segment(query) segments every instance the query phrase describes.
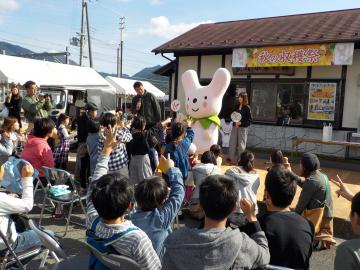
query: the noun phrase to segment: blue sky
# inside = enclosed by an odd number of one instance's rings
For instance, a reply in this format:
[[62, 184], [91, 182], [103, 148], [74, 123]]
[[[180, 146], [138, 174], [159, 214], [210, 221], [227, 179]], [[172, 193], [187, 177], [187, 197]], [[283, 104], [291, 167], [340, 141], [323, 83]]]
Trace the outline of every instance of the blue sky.
[[[333, 10], [355, 8], [360, 7], [360, 0], [272, 0], [258, 0], [254, 1], [234, 0], [211, 1], [207, 0], [122, 0], [91, 0], [89, 7], [93, 52], [94, 50], [94, 67], [99, 71], [116, 72], [116, 49], [119, 42], [119, 16], [126, 16], [125, 32], [124, 61], [123, 68], [124, 72], [131, 75], [145, 67], [167, 63], [161, 56], [156, 56], [150, 52], [154, 48], [200, 23], [245, 19]], [[69, 39], [80, 31], [81, 5], [81, 0], [0, 0], [0, 41], [6, 41], [26, 47], [36, 52], [51, 51], [63, 51], [69, 44]], [[70, 46], [71, 58], [79, 62], [79, 48]], [[89, 60], [84, 59], [86, 66]]]

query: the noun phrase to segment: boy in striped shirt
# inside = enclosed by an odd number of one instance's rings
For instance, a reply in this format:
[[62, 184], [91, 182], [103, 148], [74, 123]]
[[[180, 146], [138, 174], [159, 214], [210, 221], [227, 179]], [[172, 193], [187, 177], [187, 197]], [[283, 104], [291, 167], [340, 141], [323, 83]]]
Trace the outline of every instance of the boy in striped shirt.
[[[132, 223], [124, 218], [124, 214], [131, 206], [131, 201], [133, 197], [133, 188], [128, 184], [128, 180], [124, 177], [113, 174], [107, 174], [110, 155], [113, 149], [119, 144], [116, 140], [117, 130], [113, 131], [109, 127], [109, 133], [105, 140], [103, 149], [98, 161], [88, 192], [87, 201], [87, 214], [86, 219], [88, 231], [87, 232], [87, 243], [92, 246], [106, 253], [114, 253], [129, 257], [138, 263], [141, 269], [161, 269], [161, 263], [156, 253], [153, 248], [150, 240], [146, 234]], [[96, 269], [101, 263], [97, 260], [95, 256], [90, 256], [89, 269]], [[100, 242], [100, 246], [98, 248], [94, 244], [98, 246]]]

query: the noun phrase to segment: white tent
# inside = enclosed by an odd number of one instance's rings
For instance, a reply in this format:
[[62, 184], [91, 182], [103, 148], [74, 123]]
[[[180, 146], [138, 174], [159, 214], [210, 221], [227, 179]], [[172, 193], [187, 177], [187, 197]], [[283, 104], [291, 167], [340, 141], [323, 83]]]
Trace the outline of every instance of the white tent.
[[0, 55], [0, 83], [16, 83], [23, 84], [29, 80], [35, 81], [37, 85], [47, 85], [70, 86], [76, 86], [80, 87], [93, 86], [112, 88], [106, 80], [92, 68], [69, 65], [44, 61], [4, 55]]
[[[108, 75], [105, 79], [114, 87], [115, 87], [117, 94], [128, 96], [132, 96], [136, 95], [136, 93], [133, 87], [133, 85], [137, 80], [128, 79], [109, 76]], [[147, 81], [140, 81], [143, 85], [146, 90], [154, 95], [158, 98], [162, 98], [162, 100], [165, 96], [165, 93], [163, 92], [158, 88], [149, 82]]]

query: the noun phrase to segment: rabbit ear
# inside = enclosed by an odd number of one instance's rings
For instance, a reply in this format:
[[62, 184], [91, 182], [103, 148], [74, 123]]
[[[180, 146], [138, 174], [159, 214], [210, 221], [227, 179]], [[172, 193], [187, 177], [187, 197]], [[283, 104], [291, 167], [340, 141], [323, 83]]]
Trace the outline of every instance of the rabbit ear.
[[210, 88], [212, 92], [216, 93], [217, 96], [222, 95], [225, 93], [230, 83], [231, 77], [231, 76], [228, 70], [224, 68], [219, 68], [215, 73], [211, 82], [209, 85], [209, 89]]
[[197, 73], [193, 70], [187, 70], [187, 71], [183, 73], [181, 78], [183, 86], [185, 93], [188, 91], [192, 91], [196, 90], [201, 87], [201, 86], [198, 79]]

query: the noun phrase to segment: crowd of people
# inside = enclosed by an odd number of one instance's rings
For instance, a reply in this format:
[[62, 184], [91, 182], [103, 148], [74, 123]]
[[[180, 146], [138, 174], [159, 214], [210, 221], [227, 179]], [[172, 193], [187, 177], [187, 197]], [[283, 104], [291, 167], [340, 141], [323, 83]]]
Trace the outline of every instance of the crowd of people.
[[[187, 118], [184, 123], [168, 120], [161, 122], [159, 108], [153, 96], [145, 90], [141, 83], [135, 83], [134, 87], [138, 95], [133, 99], [133, 114], [106, 112], [97, 117], [98, 107], [92, 103], [86, 104], [84, 113], [76, 120], [77, 131], [70, 131], [70, 118], [64, 114], [60, 114], [56, 123], [46, 116], [52, 107], [48, 97], [38, 96], [35, 82], [29, 81], [24, 86], [27, 90], [27, 96], [22, 99], [17, 88], [12, 88], [6, 102], [11, 114], [3, 123], [0, 144], [0, 161], [2, 166], [12, 154], [26, 161], [19, 172], [22, 185], [22, 194], [17, 197], [0, 192], [0, 231], [9, 236], [15, 251], [22, 251], [31, 246], [40, 245], [40, 241], [30, 229], [19, 233], [11, 219], [11, 215], [30, 211], [33, 206], [33, 172], [38, 171], [40, 181], [46, 183], [42, 170], [43, 166], [67, 170], [70, 142], [76, 137], [78, 142], [75, 177], [79, 180], [82, 193], [87, 195], [86, 232], [87, 244], [104, 253], [113, 253], [127, 256], [139, 264], [141, 269], [249, 269], [260, 268], [269, 264], [296, 269], [309, 269], [312, 252], [319, 249], [329, 249], [336, 244], [333, 235], [333, 203], [331, 193], [330, 181], [339, 187], [337, 194], [351, 201], [350, 219], [354, 233], [360, 236], [360, 192], [353, 195], [340, 179], [331, 180], [320, 169], [320, 161], [314, 153], [304, 153], [300, 161], [301, 175], [294, 174], [287, 159], [279, 149], [271, 153], [271, 165], [266, 176], [263, 203], [259, 202], [260, 176], [255, 166], [255, 154], [246, 149], [247, 128], [251, 121], [251, 114], [245, 94], [241, 96], [239, 109], [244, 118], [236, 125], [232, 135], [237, 137], [229, 144], [238, 148], [231, 152], [231, 162], [238, 161], [222, 175], [222, 148], [218, 145], [213, 145], [198, 158], [194, 143], [193, 119]], [[336, 269], [360, 269], [360, 239], [345, 241], [338, 247], [334, 265]], [[191, 217], [199, 220], [200, 228], [181, 228], [173, 231], [173, 225], [177, 216], [187, 207]], [[25, 136], [20, 134], [19, 106], [23, 108], [30, 127]], [[95, 255], [90, 256], [89, 269], [105, 269]], [[295, 208], [291, 208], [297, 188], [301, 186], [301, 193]], [[0, 240], [0, 255], [7, 249]], [[21, 152], [16, 145], [24, 141], [24, 148]], [[57, 134], [56, 144], [48, 143]]]

